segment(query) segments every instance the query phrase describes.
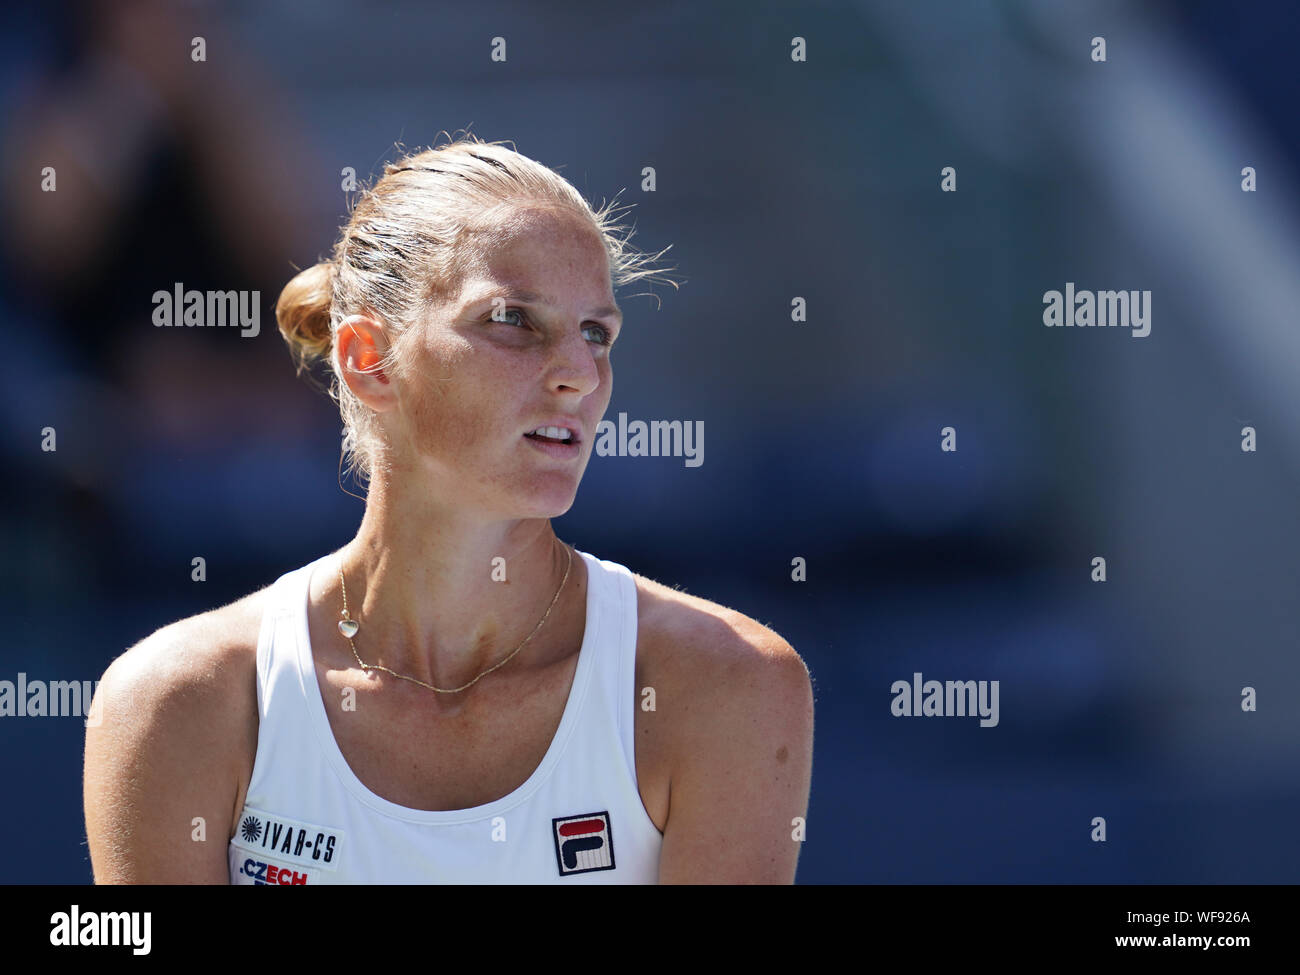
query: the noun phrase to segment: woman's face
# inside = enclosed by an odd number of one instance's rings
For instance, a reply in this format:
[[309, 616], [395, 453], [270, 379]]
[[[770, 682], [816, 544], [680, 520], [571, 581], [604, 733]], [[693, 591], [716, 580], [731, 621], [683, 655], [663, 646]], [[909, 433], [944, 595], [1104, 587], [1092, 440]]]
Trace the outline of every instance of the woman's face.
[[[570, 509], [612, 392], [610, 347], [621, 326], [621, 313], [614, 302], [607, 254], [595, 226], [577, 215], [546, 209], [513, 210], [504, 222], [466, 238], [470, 254], [455, 299], [433, 303], [413, 340], [412, 367], [403, 378], [396, 411], [398, 464], [425, 475], [435, 502], [466, 506], [508, 518], [550, 518]], [[566, 427], [572, 430], [570, 443], [552, 443], [528, 436], [540, 427]]]

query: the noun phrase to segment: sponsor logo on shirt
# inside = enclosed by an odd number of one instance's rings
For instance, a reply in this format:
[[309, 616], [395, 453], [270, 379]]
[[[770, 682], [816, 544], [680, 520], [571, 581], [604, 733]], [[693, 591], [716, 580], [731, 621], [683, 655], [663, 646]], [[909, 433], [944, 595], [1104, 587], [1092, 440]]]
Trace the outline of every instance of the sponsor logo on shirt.
[[271, 864], [251, 858], [246, 858], [240, 868], [239, 873], [251, 879], [252, 885], [307, 885], [312, 872], [307, 870], [300, 871], [281, 865]]
[[608, 811], [603, 811], [553, 819], [553, 834], [559, 871], [561, 876], [601, 870], [613, 870], [615, 866], [610, 817]]
[[231, 844], [254, 855], [263, 854], [273, 859], [304, 867], [336, 871], [345, 833], [338, 829], [290, 819], [251, 808], [245, 807]]

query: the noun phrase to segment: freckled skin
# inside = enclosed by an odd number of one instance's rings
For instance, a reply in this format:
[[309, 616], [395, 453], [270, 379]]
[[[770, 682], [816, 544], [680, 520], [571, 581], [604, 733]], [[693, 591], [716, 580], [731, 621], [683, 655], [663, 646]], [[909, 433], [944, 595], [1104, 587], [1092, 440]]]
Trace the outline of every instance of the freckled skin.
[[[544, 209], [515, 212], [504, 224], [467, 239], [472, 250], [455, 299], [431, 303], [415, 337], [409, 374], [399, 386], [399, 404], [384, 420], [395, 427], [392, 442], [404, 445], [394, 465], [405, 474], [422, 469], [439, 488], [431, 502], [514, 518], [551, 518], [569, 510], [594, 446], [596, 426], [605, 413], [613, 389], [609, 349], [594, 340], [602, 326], [616, 336], [620, 320], [588, 317], [592, 309], [614, 305], [607, 255], [596, 229], [576, 215]], [[520, 436], [528, 424], [558, 414], [580, 417], [583, 427], [580, 459], [562, 463], [537, 451]], [[531, 308], [507, 299], [505, 309], [522, 308], [528, 324], [508, 313], [504, 322], [491, 321], [491, 297], [511, 288], [539, 293], [557, 305]]]
[[778, 763], [786, 763], [788, 756], [788, 750], [786, 746], [782, 745], [777, 751], [776, 756]]

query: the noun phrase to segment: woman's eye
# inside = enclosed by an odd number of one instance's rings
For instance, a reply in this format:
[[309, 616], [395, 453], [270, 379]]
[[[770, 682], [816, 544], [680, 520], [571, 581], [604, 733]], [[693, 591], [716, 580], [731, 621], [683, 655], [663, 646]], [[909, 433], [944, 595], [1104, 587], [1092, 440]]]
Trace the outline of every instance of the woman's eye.
[[598, 337], [594, 341], [601, 345], [610, 345], [611, 336], [609, 330], [599, 325], [586, 327], [583, 332], [596, 332]]
[[[526, 314], [520, 309], [508, 308], [499, 315], [491, 317], [490, 321], [505, 324], [511, 324], [517, 327], [527, 328], [529, 324]], [[589, 325], [582, 330], [588, 340], [602, 346], [608, 346], [612, 344], [612, 334], [610, 330], [600, 325]]]

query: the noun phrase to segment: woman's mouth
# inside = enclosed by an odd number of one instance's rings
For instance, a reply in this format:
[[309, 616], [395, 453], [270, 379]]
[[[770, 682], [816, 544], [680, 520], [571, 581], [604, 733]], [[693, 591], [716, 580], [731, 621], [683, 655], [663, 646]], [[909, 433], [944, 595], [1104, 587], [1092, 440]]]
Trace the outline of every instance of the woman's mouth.
[[574, 460], [580, 456], [581, 450], [576, 432], [568, 428], [560, 427], [542, 427], [523, 435], [534, 447], [553, 457], [564, 460]]
[[578, 441], [573, 431], [567, 428], [559, 427], [542, 427], [532, 432], [525, 434], [526, 437], [542, 442], [569, 444], [576, 445]]

